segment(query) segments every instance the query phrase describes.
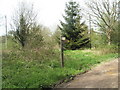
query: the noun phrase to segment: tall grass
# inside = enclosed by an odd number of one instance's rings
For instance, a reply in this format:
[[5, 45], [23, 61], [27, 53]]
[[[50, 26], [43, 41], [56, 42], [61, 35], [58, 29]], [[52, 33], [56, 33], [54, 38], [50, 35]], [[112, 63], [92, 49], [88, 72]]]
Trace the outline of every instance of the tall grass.
[[99, 51], [100, 51], [102, 55], [103, 54], [114, 53], [118, 53], [118, 45], [110, 44], [112, 45], [102, 45], [99, 47], [95, 49]]

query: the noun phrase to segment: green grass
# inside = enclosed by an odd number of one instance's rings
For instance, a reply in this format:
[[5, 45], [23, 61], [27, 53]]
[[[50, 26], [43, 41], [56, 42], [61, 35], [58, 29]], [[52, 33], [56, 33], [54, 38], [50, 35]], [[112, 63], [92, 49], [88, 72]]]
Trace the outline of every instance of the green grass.
[[[53, 56], [52, 60], [48, 60], [42, 63], [41, 64], [40, 60], [34, 60], [28, 61], [30, 60], [24, 60], [27, 58], [21, 58], [23, 57], [21, 56], [25, 54], [21, 54], [19, 53], [17, 56], [15, 52], [9, 53], [3, 53], [3, 75], [2, 79], [3, 81], [3, 85], [2, 83], [3, 88], [36, 88], [49, 87], [54, 84], [58, 82], [58, 81], [63, 79], [71, 75], [74, 75], [85, 71], [90, 69], [92, 66], [104, 61], [109, 60], [116, 58], [117, 58], [118, 55], [113, 53], [103, 55], [99, 55], [95, 54], [92, 52], [84, 52], [84, 50], [79, 50], [71, 51], [73, 50], [69, 50], [65, 51], [65, 67], [63, 68], [60, 67], [60, 63], [59, 58], [54, 58]], [[29, 54], [28, 57], [30, 56]]]

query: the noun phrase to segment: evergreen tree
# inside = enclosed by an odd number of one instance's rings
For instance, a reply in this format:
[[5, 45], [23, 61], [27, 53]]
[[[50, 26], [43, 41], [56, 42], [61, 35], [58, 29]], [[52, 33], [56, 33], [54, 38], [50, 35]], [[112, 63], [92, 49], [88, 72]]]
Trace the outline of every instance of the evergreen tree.
[[88, 31], [87, 32], [88, 28], [83, 21], [81, 24], [80, 19], [81, 21], [80, 11], [79, 4], [77, 2], [71, 1], [67, 3], [66, 2], [65, 16], [63, 16], [63, 17], [65, 21], [65, 23], [61, 21], [60, 24], [61, 22], [61, 27], [60, 27], [62, 34], [62, 36], [66, 37], [66, 38], [68, 42], [66, 42], [64, 46], [65, 46], [66, 49], [71, 49], [73, 50], [78, 49], [89, 46], [89, 42]]
[[37, 23], [36, 20], [36, 13], [35, 15], [33, 7], [31, 4], [29, 8], [28, 5], [26, 2], [21, 2], [19, 6], [18, 5], [18, 9], [16, 9], [15, 14], [13, 17], [12, 30], [13, 28], [14, 33], [13, 34], [15, 38], [15, 41], [21, 44], [22, 47], [25, 47], [27, 44], [28, 36], [30, 35], [31, 31], [32, 30], [34, 30], [31, 28], [36, 27], [33, 25]]
[[19, 20], [20, 23], [16, 30], [15, 34], [14, 32], [15, 39], [17, 39], [22, 46], [23, 48], [25, 45], [28, 33], [27, 31], [28, 31], [27, 27], [24, 16], [22, 15], [20, 15], [20, 22]]

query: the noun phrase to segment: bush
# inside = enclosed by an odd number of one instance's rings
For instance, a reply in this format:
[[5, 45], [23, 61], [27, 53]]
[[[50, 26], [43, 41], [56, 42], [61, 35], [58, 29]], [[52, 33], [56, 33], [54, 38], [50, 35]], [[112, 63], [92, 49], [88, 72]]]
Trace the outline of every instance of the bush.
[[96, 49], [100, 50], [101, 54], [116, 53], [118, 53], [118, 46], [113, 44], [111, 45], [107, 45], [101, 46], [98, 48]]

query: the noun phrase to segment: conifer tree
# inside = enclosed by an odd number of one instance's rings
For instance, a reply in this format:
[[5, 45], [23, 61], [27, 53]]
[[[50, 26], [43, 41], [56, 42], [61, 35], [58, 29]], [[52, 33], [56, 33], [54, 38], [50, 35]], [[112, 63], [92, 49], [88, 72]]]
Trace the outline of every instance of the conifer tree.
[[61, 29], [62, 35], [62, 36], [66, 37], [66, 38], [68, 42], [67, 41], [64, 45], [66, 49], [71, 49], [73, 50], [78, 49], [89, 46], [89, 41], [88, 30], [87, 32], [88, 28], [86, 24], [85, 26], [85, 23], [80, 21], [82, 17], [80, 15], [80, 10], [79, 5], [78, 3], [73, 1], [68, 1], [70, 2], [66, 3], [65, 15], [63, 17], [65, 21], [65, 23], [61, 21], [60, 20], [61, 26], [62, 27], [58, 27]]

